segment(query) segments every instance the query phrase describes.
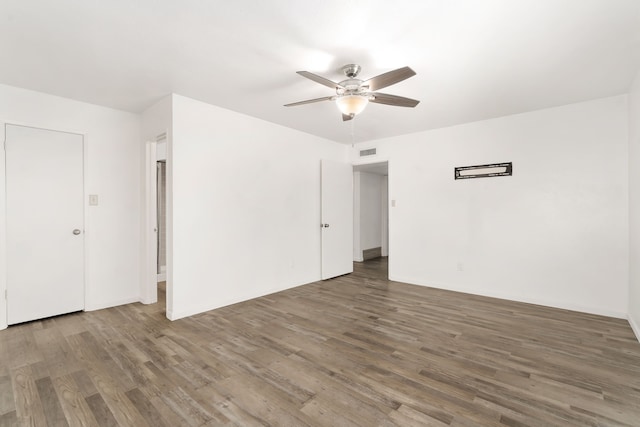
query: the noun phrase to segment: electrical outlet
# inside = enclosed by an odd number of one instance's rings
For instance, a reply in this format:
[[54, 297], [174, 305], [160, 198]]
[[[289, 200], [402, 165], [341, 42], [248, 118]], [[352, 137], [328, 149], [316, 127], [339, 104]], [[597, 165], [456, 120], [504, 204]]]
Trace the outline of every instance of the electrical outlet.
[[98, 204], [98, 195], [89, 195], [89, 205], [92, 206], [97, 206]]
[[460, 262], [458, 262], [457, 265], [457, 270], [461, 272], [464, 271], [464, 263]]

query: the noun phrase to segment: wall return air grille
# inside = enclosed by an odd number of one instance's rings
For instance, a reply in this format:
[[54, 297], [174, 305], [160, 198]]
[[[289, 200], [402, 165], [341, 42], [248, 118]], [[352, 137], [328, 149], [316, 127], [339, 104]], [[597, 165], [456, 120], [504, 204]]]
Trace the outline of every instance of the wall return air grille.
[[462, 179], [481, 178], [487, 177], [510, 176], [512, 175], [512, 161], [507, 163], [501, 163], [481, 165], [472, 166], [456, 167], [454, 169], [454, 180]]
[[370, 148], [372, 149], [360, 150], [360, 157], [367, 156], [375, 155], [376, 153], [376, 148]]

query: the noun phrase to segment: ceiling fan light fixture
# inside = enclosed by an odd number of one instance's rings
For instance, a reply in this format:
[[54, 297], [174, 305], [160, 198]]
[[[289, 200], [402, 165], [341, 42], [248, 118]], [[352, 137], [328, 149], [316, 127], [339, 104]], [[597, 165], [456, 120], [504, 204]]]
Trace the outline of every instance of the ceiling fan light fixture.
[[336, 100], [336, 104], [341, 113], [348, 116], [361, 114], [360, 113], [364, 110], [367, 105], [369, 101], [368, 96], [358, 95], [345, 95], [337, 98]]
[[335, 95], [312, 99], [286, 104], [285, 107], [291, 107], [325, 101], [335, 101], [338, 108], [342, 114], [343, 121], [348, 121], [363, 112], [369, 102], [402, 107], [414, 107], [420, 104], [418, 100], [377, 92], [378, 90], [400, 82], [417, 74], [408, 66], [387, 72], [366, 80], [362, 80], [357, 77], [360, 71], [360, 66], [356, 64], [348, 64], [342, 69], [347, 79], [338, 83], [307, 71], [297, 71], [298, 74], [315, 82], [335, 90]]

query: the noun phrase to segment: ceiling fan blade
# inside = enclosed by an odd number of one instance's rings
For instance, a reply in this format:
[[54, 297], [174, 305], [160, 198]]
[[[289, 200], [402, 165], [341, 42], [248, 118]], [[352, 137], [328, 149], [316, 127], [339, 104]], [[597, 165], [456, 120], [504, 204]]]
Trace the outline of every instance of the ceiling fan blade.
[[325, 97], [313, 99], [286, 104], [283, 106], [288, 107], [302, 105], [307, 104], [324, 101], [331, 100], [334, 98], [331, 96], [327, 96], [329, 97]]
[[374, 99], [370, 99], [370, 102], [383, 104], [395, 106], [408, 107], [414, 107], [419, 104], [420, 101], [404, 97], [393, 95], [381, 93], [372, 93]]
[[354, 115], [350, 115], [342, 114], [342, 120], [344, 121], [348, 121], [353, 119], [354, 117]]
[[417, 74], [409, 66], [401, 68], [376, 76], [364, 82], [363, 85], [368, 85], [370, 91], [375, 91], [389, 86], [404, 80]]
[[311, 80], [323, 85], [331, 88], [334, 89], [342, 88], [342, 86], [337, 83], [315, 74], [311, 73], [307, 71], [299, 71], [296, 73]]

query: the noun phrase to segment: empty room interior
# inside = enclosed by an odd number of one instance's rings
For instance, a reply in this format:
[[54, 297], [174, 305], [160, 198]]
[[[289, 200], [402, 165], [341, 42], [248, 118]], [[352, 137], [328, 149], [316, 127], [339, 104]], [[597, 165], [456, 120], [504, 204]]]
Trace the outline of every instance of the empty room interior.
[[6, 0], [0, 2], [0, 118], [3, 135], [0, 169], [0, 426], [640, 426], [640, 2], [636, 0], [399, 0], [152, 1]]

